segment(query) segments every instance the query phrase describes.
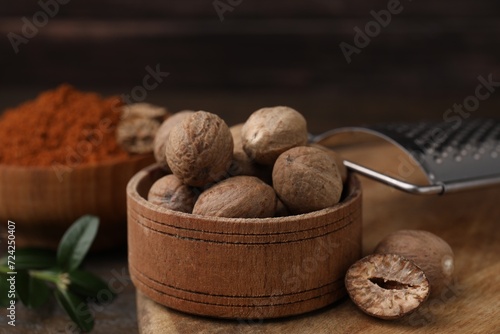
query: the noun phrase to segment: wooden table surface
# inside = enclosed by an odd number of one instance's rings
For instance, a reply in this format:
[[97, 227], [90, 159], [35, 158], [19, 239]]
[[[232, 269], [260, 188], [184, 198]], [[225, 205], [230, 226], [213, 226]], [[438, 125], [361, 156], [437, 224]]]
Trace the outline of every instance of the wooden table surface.
[[[424, 197], [405, 194], [362, 177], [364, 196], [363, 208], [364, 222], [363, 243], [364, 253], [368, 254], [385, 235], [400, 229], [422, 229], [430, 231], [445, 239], [453, 248], [455, 255], [455, 281], [441, 295], [429, 300], [414, 313], [396, 321], [386, 321], [372, 318], [359, 311], [348, 298], [316, 312], [280, 320], [269, 320], [235, 321], [211, 319], [184, 314], [159, 305], [142, 295], [137, 293], [138, 319], [141, 334], [166, 333], [180, 334], [189, 333], [289, 333], [313, 333], [317, 334], [338, 333], [500, 333], [500, 230], [498, 225], [500, 220], [499, 187], [437, 197]], [[393, 163], [400, 156], [399, 152], [386, 147], [370, 146], [344, 152], [347, 157], [372, 165], [378, 165], [378, 169], [391, 174], [404, 173], [411, 179], [417, 180], [421, 178], [417, 170], [403, 170], [400, 163]]]

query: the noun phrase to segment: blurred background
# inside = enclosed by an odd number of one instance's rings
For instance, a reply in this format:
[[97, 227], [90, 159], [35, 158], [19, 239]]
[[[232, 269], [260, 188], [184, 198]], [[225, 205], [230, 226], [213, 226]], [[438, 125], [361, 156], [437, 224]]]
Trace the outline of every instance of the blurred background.
[[[372, 12], [386, 10], [391, 1], [370, 0], [353, 2], [332, 0], [287, 1], [226, 0], [155, 1], [109, 0], [45, 0], [39, 1], [18, 0], [4, 3], [0, 15], [0, 110], [14, 106], [66, 81], [82, 90], [91, 90], [105, 94], [130, 94], [136, 86], [142, 86], [148, 67], [170, 73], [156, 88], [148, 91], [145, 101], [166, 106], [172, 111], [184, 109], [202, 109], [219, 114], [231, 125], [245, 120], [251, 112], [263, 106], [289, 105], [303, 113], [308, 120], [311, 132], [318, 133], [334, 127], [395, 120], [442, 119], [445, 111], [474, 93], [480, 75], [486, 78], [491, 74], [495, 81], [500, 81], [500, 43], [500, 2], [493, 0], [470, 1], [444, 0], [440, 1], [402, 0], [398, 8], [400, 12], [392, 15], [386, 27], [373, 28], [369, 43], [352, 54], [349, 64], [339, 46], [342, 41], [355, 47], [355, 26], [364, 32], [366, 23], [375, 20]], [[473, 116], [497, 116], [500, 102], [500, 89], [473, 111]]]
[[[219, 114], [230, 125], [245, 121], [252, 112], [262, 107], [281, 105], [291, 106], [305, 115], [311, 133], [318, 134], [336, 127], [389, 121], [442, 120], [447, 110], [476, 94], [480, 76], [500, 83], [500, 0], [443, 0], [439, 1], [407, 0], [372, 0], [357, 1], [337, 0], [190, 0], [184, 1], [134, 0], [17, 0], [3, 1], [0, 13], [0, 113], [63, 83], [70, 83], [80, 90], [95, 91], [105, 95], [129, 95], [133, 101], [159, 104], [174, 112], [184, 109], [204, 110]], [[124, 297], [97, 317], [101, 333], [136, 331], [135, 295], [132, 284], [127, 283]], [[500, 87], [493, 87], [488, 98], [469, 114], [475, 117], [499, 117]], [[98, 259], [103, 262], [92, 267], [98, 272], [110, 276], [110, 267], [121, 272], [126, 270], [125, 254]], [[368, 221], [374, 222], [388, 198], [372, 192], [372, 204], [367, 200]], [[434, 214], [444, 203], [436, 201], [433, 209], [421, 201], [416, 205], [431, 218], [423, 221], [436, 222]], [[386, 224], [368, 237], [368, 244], [372, 245], [382, 232], [395, 227], [398, 219]], [[161, 71], [158, 84], [145, 89], [143, 79], [152, 72]], [[463, 205], [459, 222], [469, 223], [471, 211]], [[348, 63], [340, 44], [353, 50]], [[415, 206], [412, 198], [399, 207], [402, 211]], [[388, 18], [388, 5], [394, 13]], [[372, 160], [386, 161], [373, 155]], [[374, 13], [384, 25], [377, 23]]]

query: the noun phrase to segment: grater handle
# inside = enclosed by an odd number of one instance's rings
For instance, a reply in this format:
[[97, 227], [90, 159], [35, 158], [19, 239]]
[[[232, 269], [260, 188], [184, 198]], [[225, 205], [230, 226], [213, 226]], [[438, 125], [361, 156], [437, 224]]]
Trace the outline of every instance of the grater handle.
[[413, 194], [420, 195], [441, 195], [447, 193], [459, 192], [465, 190], [470, 190], [495, 185], [500, 185], [500, 176], [490, 178], [476, 179], [465, 181], [447, 183], [443, 183], [425, 186], [417, 185], [406, 182], [400, 180], [378, 172], [374, 170], [347, 160], [342, 161], [346, 167], [354, 172], [372, 179], [402, 191]]
[[446, 191], [444, 185], [437, 184], [437, 185], [422, 186], [416, 185], [402, 181], [384, 174], [378, 172], [372, 169], [368, 168], [347, 160], [344, 160], [344, 165], [349, 169], [359, 174], [375, 180], [392, 187], [405, 192], [413, 194], [422, 195], [437, 195], [442, 194]]

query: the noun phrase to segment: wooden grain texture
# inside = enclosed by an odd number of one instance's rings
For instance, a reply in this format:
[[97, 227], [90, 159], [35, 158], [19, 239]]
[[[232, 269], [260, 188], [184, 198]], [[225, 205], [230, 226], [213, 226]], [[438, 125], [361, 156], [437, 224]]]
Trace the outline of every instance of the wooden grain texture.
[[143, 155], [124, 160], [107, 162], [95, 165], [87, 165], [71, 167], [59, 165], [54, 168], [50, 167], [23, 167], [4, 165], [0, 165], [0, 221], [13, 220], [16, 224], [16, 242], [18, 247], [41, 247], [56, 248], [63, 234], [73, 221], [85, 214], [92, 214], [101, 218], [100, 232], [94, 245], [94, 249], [109, 249], [126, 243], [126, 201], [125, 188], [130, 178], [138, 171], [153, 161], [152, 155]]
[[[500, 213], [498, 202], [500, 188], [490, 188], [438, 197], [420, 197], [403, 193], [363, 178], [363, 244], [364, 254], [370, 253], [381, 239], [388, 234], [399, 229], [423, 229], [434, 233], [446, 240], [455, 252], [455, 281], [441, 295], [429, 300], [415, 313], [396, 321], [385, 321], [372, 318], [359, 311], [351, 301], [346, 298], [321, 310], [301, 316], [277, 320], [225, 321], [192, 316], [160, 306], [139, 293], [137, 297], [139, 326], [142, 334], [171, 333], [222, 333], [226, 334], [283, 333], [316, 333], [320, 334], [335, 333], [455, 333], [498, 333], [500, 324], [500, 231], [498, 224]], [[376, 164], [379, 170], [397, 175], [400, 164], [398, 160], [399, 152], [383, 147], [370, 146], [342, 152], [348, 157], [369, 164]], [[408, 177], [420, 178], [418, 170], [413, 170]]]
[[386, 94], [430, 99], [445, 93], [472, 94], [478, 75], [498, 74], [499, 47], [495, 42], [500, 30], [498, 16], [500, 3], [494, 0], [425, 2], [421, 1], [401, 1], [404, 11], [392, 17], [389, 25], [381, 30], [348, 64], [339, 45], [343, 42], [354, 44], [355, 26], [361, 29], [374, 18], [371, 13], [387, 9], [387, 0], [376, 0], [352, 2], [320, 0], [314, 1], [243, 1], [225, 14], [222, 23], [212, 1], [195, 0], [178, 2], [153, 0], [147, 1], [92, 0], [83, 2], [73, 1], [66, 5], [25, 44], [20, 44], [17, 54], [6, 36], [12, 33], [23, 35], [24, 18], [31, 21], [34, 14], [40, 12], [39, 1], [7, 1], [0, 14], [0, 34], [6, 37], [0, 40], [0, 89], [15, 85], [23, 89], [27, 84], [49, 87], [68, 81], [76, 86], [123, 85], [127, 93], [143, 80], [145, 67], [161, 64], [163, 70], [172, 73], [159, 90], [166, 94], [173, 88], [206, 90], [216, 88], [225, 90], [286, 89], [327, 89], [332, 92], [359, 94], [376, 90]]
[[145, 200], [146, 192], [158, 176], [159, 168], [155, 165], [135, 175], [127, 187], [129, 266], [132, 279], [137, 289], [161, 304], [190, 313], [225, 318], [273, 318], [299, 314], [320, 308], [333, 302], [344, 296], [343, 278], [349, 265], [361, 257], [361, 193], [357, 179], [353, 177], [349, 179], [344, 198], [337, 206], [301, 215], [284, 217], [256, 219], [209, 217], [181, 213], [161, 208]]

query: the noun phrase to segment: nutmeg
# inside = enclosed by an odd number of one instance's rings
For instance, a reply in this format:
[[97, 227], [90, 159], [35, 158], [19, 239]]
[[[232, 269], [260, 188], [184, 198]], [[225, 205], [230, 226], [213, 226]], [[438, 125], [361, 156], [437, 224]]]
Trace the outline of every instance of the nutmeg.
[[144, 118], [159, 121], [157, 122], [162, 122], [167, 115], [169, 114], [166, 108], [148, 103], [140, 102], [142, 103], [135, 103], [123, 106], [122, 111], [121, 119]]
[[339, 153], [336, 152], [332, 150], [325, 146], [318, 144], [310, 144], [309, 146], [318, 148], [323, 150], [329, 154], [334, 159], [339, 170], [340, 175], [343, 183], [345, 184], [347, 180], [348, 175], [348, 171], [346, 166], [345, 166], [343, 162], [344, 160]]
[[269, 108], [263, 108], [252, 113], [241, 129], [243, 148], [250, 158], [261, 164], [272, 165], [280, 154], [291, 148], [306, 144], [308, 139], [307, 126], [305, 118], [297, 111], [289, 107], [280, 106]]
[[240, 175], [255, 176], [259, 178], [268, 184], [272, 183], [271, 173], [272, 175], [272, 166], [269, 166], [258, 164], [252, 159], [250, 158], [244, 150], [241, 135], [241, 130], [244, 124], [242, 123], [229, 127], [233, 138], [234, 145], [233, 160], [229, 173], [230, 176], [238, 176]]
[[441, 238], [430, 232], [421, 230], [400, 230], [388, 235], [377, 245], [374, 252], [384, 254], [398, 254], [412, 261], [423, 270], [429, 280], [431, 287], [431, 295], [434, 296], [439, 294], [451, 283], [454, 269], [454, 255], [452, 250], [448, 243]]
[[157, 120], [145, 118], [127, 118], [121, 120], [117, 126], [116, 133], [117, 142], [128, 152], [139, 154], [151, 153], [153, 150], [153, 144], [154, 138], [161, 124]]
[[197, 194], [193, 188], [185, 185], [174, 175], [170, 174], [159, 179], [153, 184], [148, 193], [148, 201], [164, 208], [187, 213], [191, 213], [196, 200]]
[[272, 176], [274, 188], [279, 197], [290, 211], [295, 214], [305, 213], [322, 209], [332, 206], [339, 202], [343, 188], [342, 181], [335, 160], [324, 150], [312, 147], [300, 146], [291, 149], [281, 154], [276, 161], [273, 170]]
[[189, 110], [185, 110], [176, 113], [166, 119], [161, 125], [156, 133], [153, 144], [153, 149], [155, 159], [157, 163], [159, 163], [162, 168], [169, 173], [171, 172], [170, 168], [168, 165], [165, 154], [165, 146], [170, 133], [171, 129], [184, 120], [185, 118], [194, 113], [194, 111]]
[[244, 123], [240, 123], [230, 127], [230, 131], [233, 138], [234, 148], [234, 152], [238, 152], [243, 151], [243, 147], [241, 131], [243, 127]]
[[231, 165], [233, 153], [233, 140], [228, 127], [224, 121], [217, 115], [203, 111], [198, 111], [186, 117], [178, 124], [172, 128], [167, 140], [165, 148], [165, 153], [168, 164], [173, 173], [185, 184], [197, 187], [203, 187], [227, 177], [227, 171]]
[[236, 176], [227, 179], [216, 184], [201, 194], [194, 205], [193, 214], [209, 216], [235, 218], [260, 218], [271, 217], [274, 215], [276, 206], [276, 194], [272, 187], [266, 184], [256, 177], [248, 176]]
[[276, 217], [280, 217], [289, 216], [290, 214], [290, 212], [283, 202], [278, 198], [277, 201], [276, 208], [274, 216]]
[[117, 141], [127, 152], [139, 154], [149, 153], [153, 151], [154, 139], [162, 121], [169, 114], [166, 108], [146, 103], [136, 103], [122, 106], [122, 112], [120, 117], [120, 121], [117, 126], [116, 133]]
[[258, 166], [252, 162], [245, 152], [241, 151], [235, 151], [233, 154], [233, 158], [231, 166], [228, 172], [230, 176], [237, 176], [242, 175], [253, 176], [257, 176], [258, 172]]

